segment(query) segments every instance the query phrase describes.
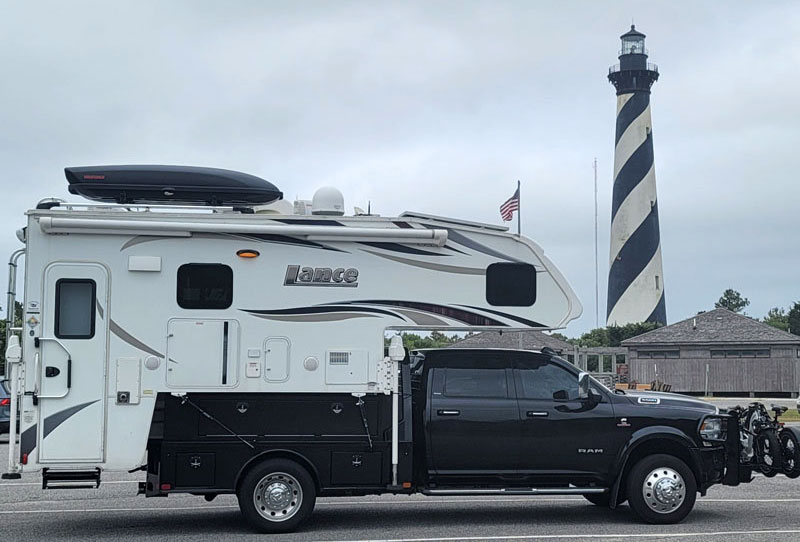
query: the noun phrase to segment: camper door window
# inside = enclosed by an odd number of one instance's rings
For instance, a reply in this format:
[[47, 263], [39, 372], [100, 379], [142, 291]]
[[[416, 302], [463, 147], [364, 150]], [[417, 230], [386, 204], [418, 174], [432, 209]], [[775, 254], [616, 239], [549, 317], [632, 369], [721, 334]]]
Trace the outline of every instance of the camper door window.
[[94, 336], [95, 324], [95, 309], [96, 285], [93, 280], [85, 279], [61, 279], [56, 282], [55, 331], [56, 338], [69, 339], [89, 339]]
[[177, 275], [177, 302], [180, 307], [186, 309], [225, 309], [231, 306], [233, 293], [233, 272], [229, 266], [221, 264], [191, 263], [180, 266]]

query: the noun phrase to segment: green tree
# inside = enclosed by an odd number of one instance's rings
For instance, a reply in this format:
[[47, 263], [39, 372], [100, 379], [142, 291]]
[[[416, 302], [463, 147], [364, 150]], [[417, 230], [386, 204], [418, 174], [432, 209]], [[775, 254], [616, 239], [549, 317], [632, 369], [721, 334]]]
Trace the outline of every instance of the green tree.
[[621, 342], [628, 339], [656, 329], [662, 325], [655, 322], [639, 322], [637, 323], [630, 323], [623, 326], [612, 325], [605, 328], [597, 328], [585, 333], [576, 341], [579, 346], [586, 347], [615, 347], [620, 346]]
[[[448, 336], [441, 332], [437, 331], [433, 331], [428, 335], [423, 336], [413, 333], [402, 333], [404, 347], [408, 350], [413, 350], [429, 348], [440, 348], [445, 347], [458, 341], [459, 337], [456, 335]], [[389, 342], [389, 338], [385, 338], [385, 345], [388, 346]]]
[[768, 311], [768, 314], [764, 317], [763, 322], [782, 331], [789, 331], [789, 316], [783, 308], [775, 307]]
[[788, 312], [787, 317], [788, 331], [796, 335], [800, 335], [800, 302], [795, 302]]
[[729, 288], [725, 290], [719, 300], [715, 304], [715, 308], [724, 308], [737, 313], [743, 311], [750, 303], [748, 299], [741, 296], [741, 294], [737, 291]]

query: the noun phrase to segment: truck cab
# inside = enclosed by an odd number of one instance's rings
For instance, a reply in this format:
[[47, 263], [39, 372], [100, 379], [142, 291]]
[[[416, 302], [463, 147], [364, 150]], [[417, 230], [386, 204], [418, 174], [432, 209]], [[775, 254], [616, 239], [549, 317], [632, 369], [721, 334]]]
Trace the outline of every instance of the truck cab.
[[[418, 430], [415, 440], [415, 456], [424, 459], [427, 494], [583, 494], [593, 503], [614, 506], [628, 499], [642, 518], [659, 524], [680, 520], [692, 507], [696, 491], [703, 494], [710, 485], [722, 481], [725, 462], [725, 436], [721, 430], [711, 438], [701, 437], [701, 429], [708, 418], [720, 419], [717, 407], [706, 402], [670, 393], [612, 391], [551, 352], [493, 349], [443, 349], [412, 352], [411, 362]], [[671, 481], [658, 481], [657, 466], [642, 474], [634, 467], [649, 464], [655, 456]], [[634, 475], [656, 478], [630, 481]], [[647, 483], [661, 492], [646, 491]]]

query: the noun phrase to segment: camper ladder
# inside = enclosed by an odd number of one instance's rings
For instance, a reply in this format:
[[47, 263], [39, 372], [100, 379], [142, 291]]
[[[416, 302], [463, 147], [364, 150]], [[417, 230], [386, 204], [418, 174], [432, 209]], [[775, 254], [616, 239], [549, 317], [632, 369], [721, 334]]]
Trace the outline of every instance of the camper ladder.
[[78, 471], [56, 470], [45, 468], [42, 471], [42, 489], [79, 489], [98, 488], [100, 484], [101, 468], [96, 468], [90, 471]]

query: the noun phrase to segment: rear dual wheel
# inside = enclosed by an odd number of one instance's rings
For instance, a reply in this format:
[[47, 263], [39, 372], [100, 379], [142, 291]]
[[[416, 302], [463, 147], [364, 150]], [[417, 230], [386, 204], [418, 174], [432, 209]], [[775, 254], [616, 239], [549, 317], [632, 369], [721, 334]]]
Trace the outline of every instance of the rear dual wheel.
[[270, 459], [259, 464], [250, 470], [244, 478], [237, 492], [237, 497], [242, 514], [251, 526], [259, 532], [268, 533], [278, 533], [291, 532], [307, 520], [313, 510], [316, 497], [315, 485], [308, 471], [294, 461], [283, 459]]

